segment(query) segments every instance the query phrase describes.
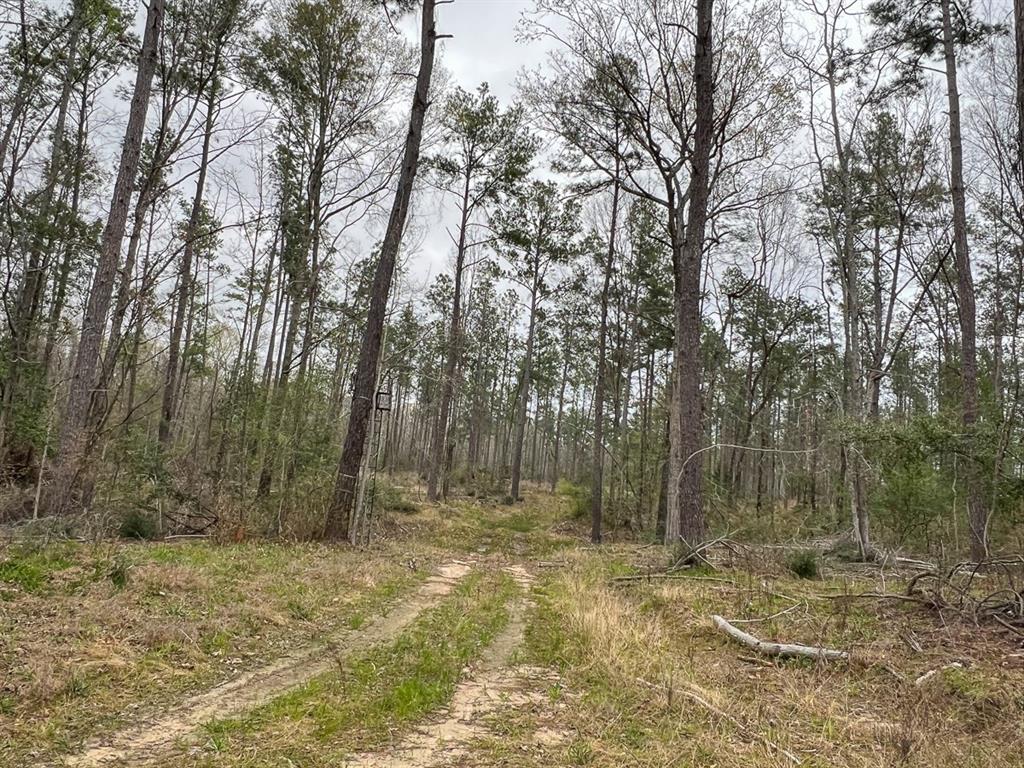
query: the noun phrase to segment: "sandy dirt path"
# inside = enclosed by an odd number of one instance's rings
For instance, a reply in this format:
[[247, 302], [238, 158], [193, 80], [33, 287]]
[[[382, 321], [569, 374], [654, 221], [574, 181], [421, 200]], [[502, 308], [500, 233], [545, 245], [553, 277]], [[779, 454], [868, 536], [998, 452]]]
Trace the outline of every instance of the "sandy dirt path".
[[394, 638], [414, 622], [421, 613], [439, 603], [472, 568], [470, 562], [452, 561], [439, 568], [410, 599], [358, 630], [346, 631], [333, 637], [325, 644], [306, 647], [186, 700], [174, 709], [137, 720], [125, 730], [88, 743], [81, 753], [65, 758], [61, 765], [71, 768], [106, 768], [110, 766], [137, 766], [155, 764], [206, 723], [244, 713], [336, 667], [338, 655], [360, 651]]
[[[471, 743], [476, 739], [492, 735], [488, 727], [487, 719], [503, 710], [545, 706], [544, 698], [535, 685], [538, 680], [551, 677], [551, 671], [513, 665], [515, 651], [523, 643], [526, 623], [525, 614], [530, 604], [529, 594], [532, 578], [523, 566], [512, 566], [505, 569], [524, 588], [524, 595], [512, 605], [509, 623], [488, 648], [468, 678], [458, 686], [447, 711], [442, 718], [424, 723], [400, 742], [388, 749], [354, 756], [342, 764], [346, 768], [430, 768], [475, 766]], [[554, 744], [564, 741], [565, 735], [553, 730], [545, 729], [534, 734], [536, 741]]]

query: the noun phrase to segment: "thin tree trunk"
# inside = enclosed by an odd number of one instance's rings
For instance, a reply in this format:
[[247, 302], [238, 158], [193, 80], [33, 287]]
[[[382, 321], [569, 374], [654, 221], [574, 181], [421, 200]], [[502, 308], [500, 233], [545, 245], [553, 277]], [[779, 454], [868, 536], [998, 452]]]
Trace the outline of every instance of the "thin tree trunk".
[[429, 501], [434, 502], [438, 497], [438, 491], [447, 453], [448, 429], [454, 390], [454, 383], [460, 348], [462, 305], [461, 299], [463, 274], [470, 209], [470, 196], [471, 168], [467, 166], [462, 200], [459, 236], [457, 247], [451, 317], [444, 369], [441, 385], [440, 405], [434, 431], [428, 482], [427, 496]]
[[562, 438], [565, 396], [568, 380], [569, 356], [572, 350], [573, 338], [570, 336], [563, 351], [563, 365], [554, 430], [552, 454], [552, 463], [550, 475], [550, 488], [552, 493], [556, 492], [560, 471], [559, 461]]
[[[976, 313], [974, 289], [967, 235], [966, 198], [963, 177], [963, 160], [957, 66], [952, 24], [950, 0], [942, 0], [943, 36], [949, 119], [949, 135], [951, 162], [951, 193], [953, 208], [954, 250], [959, 300], [961, 340], [962, 423], [970, 441], [975, 443], [978, 415], [978, 398], [976, 340]], [[984, 559], [988, 553], [988, 541], [987, 537], [988, 513], [981, 485], [981, 474], [976, 462], [968, 460], [966, 491], [970, 534], [971, 556], [976, 561]]]
[[1024, 190], [1024, 0], [1014, 0], [1014, 23], [1016, 84], [1017, 132], [1016, 140], [1018, 153], [1017, 162], [1018, 178], [1021, 189]]
[[[49, 380], [50, 365], [65, 304], [68, 284], [71, 272], [75, 237], [71, 234], [64, 243], [62, 258], [54, 279], [53, 295], [48, 316], [46, 336], [43, 355], [43, 367]], [[75, 157], [80, 158], [84, 155], [89, 104], [88, 93], [88, 77], [82, 87], [82, 97], [79, 104], [79, 115], [75, 146]], [[69, 215], [71, 222], [76, 220], [80, 209], [83, 168], [81, 161], [76, 159], [74, 168]]]
[[601, 309], [594, 395], [594, 434], [592, 450], [591, 525], [591, 542], [598, 545], [602, 539], [602, 523], [603, 511], [602, 507], [604, 454], [603, 436], [607, 357], [608, 315], [608, 307], [611, 279], [614, 267], [615, 247], [620, 191], [619, 176], [619, 167], [620, 159], [617, 154], [615, 174], [613, 181], [612, 209], [601, 296]]
[[205, 185], [210, 159], [210, 151], [215, 118], [217, 93], [219, 84], [218, 75], [220, 56], [220, 45], [215, 50], [210, 77], [202, 147], [195, 192], [185, 233], [179, 272], [178, 293], [171, 330], [161, 407], [161, 415], [158, 431], [158, 442], [162, 448], [166, 448], [170, 441], [177, 400], [182, 334], [186, 313], [191, 316], [187, 309], [191, 298], [193, 260], [203, 208]]
[[538, 252], [532, 286], [528, 333], [523, 368], [522, 378], [516, 414], [510, 485], [510, 497], [514, 503], [520, 499], [520, 488], [526, 425], [528, 416], [529, 394], [532, 375], [533, 354], [535, 341], [538, 298], [540, 286], [539, 264], [541, 256]]

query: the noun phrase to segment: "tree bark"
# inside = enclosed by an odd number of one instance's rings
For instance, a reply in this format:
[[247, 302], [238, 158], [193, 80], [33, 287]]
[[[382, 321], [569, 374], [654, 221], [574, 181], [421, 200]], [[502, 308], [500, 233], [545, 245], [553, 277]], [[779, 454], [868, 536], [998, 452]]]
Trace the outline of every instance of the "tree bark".
[[591, 526], [591, 542], [598, 545], [602, 539], [602, 503], [604, 454], [603, 437], [605, 378], [607, 359], [608, 307], [611, 279], [614, 267], [615, 241], [619, 203], [620, 187], [618, 177], [620, 160], [616, 156], [616, 171], [614, 179], [610, 228], [604, 271], [601, 298], [601, 311], [599, 331], [598, 357], [595, 383], [594, 406], [594, 435], [592, 451]]
[[[943, 42], [949, 118], [949, 133], [951, 168], [951, 194], [953, 209], [954, 253], [957, 276], [961, 346], [962, 421], [972, 453], [980, 447], [977, 443], [978, 399], [976, 337], [976, 306], [967, 235], [966, 198], [963, 177], [963, 159], [957, 65], [953, 32], [950, 0], [942, 0]], [[988, 523], [988, 512], [981, 486], [981, 474], [976, 461], [969, 459], [968, 463], [966, 488], [971, 555], [977, 562], [988, 555], [987, 527]]]
[[374, 389], [376, 385], [385, 317], [398, 254], [402, 240], [413, 186], [418, 168], [424, 121], [429, 105], [429, 98], [437, 37], [435, 15], [436, 0], [423, 0], [421, 30], [421, 57], [397, 190], [374, 276], [367, 320], [356, 371], [350, 417], [325, 528], [325, 537], [333, 539], [353, 538], [350, 523], [359, 471], [365, 450], [368, 427], [374, 406]]
[[110, 307], [114, 279], [117, 270], [135, 178], [137, 174], [148, 105], [157, 62], [158, 46], [166, 0], [151, 0], [147, 15], [144, 38], [138, 61], [137, 74], [111, 206], [102, 235], [98, 262], [85, 314], [79, 343], [71, 378], [68, 402], [60, 437], [59, 481], [52, 511], [57, 515], [67, 511], [78, 473], [85, 459], [88, 437], [85, 433], [96, 377], [102, 338]]
[[668, 545], [684, 539], [691, 547], [699, 544], [707, 534], [702, 499], [702, 463], [698, 458], [703, 436], [702, 403], [700, 387], [701, 367], [701, 267], [710, 193], [710, 164], [714, 127], [714, 75], [712, 25], [714, 0], [697, 0], [697, 22], [694, 67], [696, 118], [685, 228], [682, 227], [682, 210], [678, 207], [674, 213], [673, 253], [675, 284], [675, 328], [671, 444], [671, 470], [665, 540]]

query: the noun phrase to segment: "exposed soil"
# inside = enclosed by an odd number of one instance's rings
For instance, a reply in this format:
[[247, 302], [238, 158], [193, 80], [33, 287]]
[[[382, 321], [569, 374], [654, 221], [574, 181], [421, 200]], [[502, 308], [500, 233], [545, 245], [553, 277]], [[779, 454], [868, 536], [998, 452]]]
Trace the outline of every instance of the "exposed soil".
[[[551, 670], [514, 665], [514, 654], [524, 640], [525, 616], [532, 577], [523, 566], [511, 566], [505, 569], [525, 589], [527, 597], [516, 601], [511, 607], [511, 616], [505, 629], [496, 637], [470, 675], [458, 686], [444, 718], [425, 723], [402, 741], [385, 750], [355, 756], [343, 764], [348, 768], [435, 768], [476, 765], [472, 753], [472, 741], [493, 735], [488, 720], [503, 711], [540, 708], [548, 705], [539, 683], [552, 683], [557, 681]], [[567, 735], [549, 728], [534, 732], [534, 742], [549, 745], [559, 744], [567, 739]]]
[[173, 750], [206, 723], [248, 711], [333, 668], [339, 655], [359, 651], [394, 638], [415, 621], [421, 613], [439, 603], [472, 568], [469, 562], [451, 561], [440, 568], [437, 574], [429, 578], [414, 596], [384, 616], [357, 630], [346, 631], [333, 637], [325, 644], [302, 648], [270, 664], [247, 673], [186, 700], [173, 710], [157, 713], [140, 719], [128, 729], [89, 743], [81, 753], [64, 759], [63, 765], [73, 768], [100, 768], [106, 766], [137, 766], [158, 763], [161, 756]]

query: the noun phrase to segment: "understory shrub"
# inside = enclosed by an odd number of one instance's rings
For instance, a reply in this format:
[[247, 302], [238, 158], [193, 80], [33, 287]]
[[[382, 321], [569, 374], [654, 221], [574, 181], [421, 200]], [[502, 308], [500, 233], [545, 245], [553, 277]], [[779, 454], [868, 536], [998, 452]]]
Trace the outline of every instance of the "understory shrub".
[[158, 525], [151, 515], [142, 511], [133, 509], [125, 513], [121, 520], [118, 530], [122, 538], [153, 541], [160, 537]]
[[803, 550], [792, 553], [788, 558], [786, 563], [789, 570], [799, 578], [811, 580], [819, 578], [819, 564], [818, 553], [813, 550]]

